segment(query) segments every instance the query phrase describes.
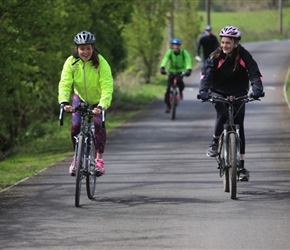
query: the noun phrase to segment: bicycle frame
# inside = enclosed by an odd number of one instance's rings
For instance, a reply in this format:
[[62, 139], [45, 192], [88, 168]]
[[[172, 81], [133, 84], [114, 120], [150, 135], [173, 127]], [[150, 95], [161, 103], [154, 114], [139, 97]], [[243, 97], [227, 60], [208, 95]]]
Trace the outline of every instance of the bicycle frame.
[[[76, 136], [74, 137], [76, 141], [76, 149], [77, 151], [77, 146], [80, 139], [80, 138], [83, 139], [84, 151], [82, 162], [82, 166], [83, 172], [85, 175], [90, 174], [88, 171], [88, 167], [90, 163], [91, 159], [90, 160], [89, 155], [91, 147], [91, 144], [94, 143], [94, 125], [92, 122], [93, 115], [84, 113], [81, 113], [81, 122], [80, 133]], [[86, 119], [87, 116], [87, 121]]]
[[[180, 100], [180, 92], [179, 88], [177, 84], [177, 79], [178, 75], [176, 74], [167, 73], [169, 74], [167, 75], [173, 76], [173, 81], [170, 87], [170, 95], [171, 113], [171, 118], [173, 121], [176, 117], [176, 108]], [[184, 73], [182, 73], [181, 72], [180, 77], [183, 77], [184, 75]]]
[[[76, 141], [75, 146], [74, 159], [74, 163], [76, 167], [76, 179], [75, 202], [75, 206], [79, 207], [80, 204], [81, 186], [82, 179], [86, 178], [86, 185], [87, 195], [89, 199], [93, 199], [95, 193], [96, 183], [95, 160], [96, 156], [95, 143], [94, 144], [95, 136], [95, 131], [93, 119], [94, 115], [93, 111], [89, 109], [87, 103], [80, 103], [80, 105], [71, 112], [78, 112], [81, 114], [80, 131], [78, 135], [74, 137]], [[60, 125], [63, 125], [63, 112], [64, 104], [60, 111]], [[105, 116], [105, 111], [106, 110], [102, 109], [102, 118], [103, 126], [104, 128]]]
[[[211, 103], [215, 103], [220, 102], [228, 104], [227, 111], [228, 120], [224, 125], [223, 131], [219, 139], [218, 149], [218, 153], [216, 157], [216, 160], [218, 164], [218, 168], [220, 172], [220, 177], [223, 177], [224, 187], [224, 192], [230, 192], [231, 199], [235, 199], [237, 191], [237, 181], [239, 177], [237, 169], [240, 164], [240, 129], [239, 125], [234, 123], [235, 116], [239, 111], [235, 112], [234, 108], [234, 104], [238, 102], [241, 104], [240, 109], [245, 103], [261, 99], [256, 99], [246, 96], [239, 96], [241, 97], [229, 96], [225, 97], [217, 96], [210, 96], [207, 101]], [[201, 99], [200, 94], [196, 98]]]
[[[236, 147], [237, 165], [239, 165], [240, 153], [240, 143], [239, 126], [238, 124], [234, 124], [234, 111], [233, 104], [235, 103], [230, 103], [227, 112], [228, 116], [228, 120], [226, 124], [224, 124], [224, 129], [222, 134], [220, 137], [219, 141], [218, 156], [216, 157], [220, 170], [220, 176], [222, 177], [224, 173], [223, 168], [227, 168], [231, 167], [231, 166], [228, 155], [229, 155], [228, 148], [229, 150], [229, 138], [230, 134], [234, 134], [234, 136], [236, 140]], [[222, 151], [223, 148], [223, 153]]]

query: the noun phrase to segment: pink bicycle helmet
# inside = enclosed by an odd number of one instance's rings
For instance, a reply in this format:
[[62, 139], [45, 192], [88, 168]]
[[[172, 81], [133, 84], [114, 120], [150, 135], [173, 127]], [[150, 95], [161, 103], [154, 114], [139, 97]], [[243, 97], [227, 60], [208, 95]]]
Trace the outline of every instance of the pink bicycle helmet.
[[239, 39], [241, 39], [241, 33], [239, 29], [233, 26], [227, 26], [223, 28], [222, 28], [220, 32], [220, 37], [229, 37]]

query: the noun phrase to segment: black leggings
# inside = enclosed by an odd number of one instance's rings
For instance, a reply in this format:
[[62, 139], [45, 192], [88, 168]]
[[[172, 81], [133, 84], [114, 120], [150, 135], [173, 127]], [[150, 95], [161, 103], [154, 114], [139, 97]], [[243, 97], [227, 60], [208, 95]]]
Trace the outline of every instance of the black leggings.
[[[168, 77], [168, 83], [166, 91], [164, 98], [164, 102], [168, 105], [166, 106], [170, 106], [170, 99], [169, 101], [170, 93], [170, 88], [173, 83], [173, 79], [175, 76], [170, 74]], [[182, 77], [179, 75], [177, 75], [177, 85], [179, 88], [180, 93], [182, 93], [182, 90], [183, 92], [185, 86], [183, 81], [183, 77]]]
[[[241, 141], [240, 150], [240, 154], [245, 154], [245, 139], [244, 126], [245, 108], [245, 104], [243, 103], [238, 103], [234, 105], [235, 112], [237, 112], [235, 118], [234, 117], [234, 122], [240, 126], [240, 137]], [[215, 123], [214, 136], [219, 136], [222, 134], [223, 130], [223, 125], [226, 123], [227, 119], [227, 110], [228, 106], [227, 104], [218, 102], [214, 104], [217, 114]]]

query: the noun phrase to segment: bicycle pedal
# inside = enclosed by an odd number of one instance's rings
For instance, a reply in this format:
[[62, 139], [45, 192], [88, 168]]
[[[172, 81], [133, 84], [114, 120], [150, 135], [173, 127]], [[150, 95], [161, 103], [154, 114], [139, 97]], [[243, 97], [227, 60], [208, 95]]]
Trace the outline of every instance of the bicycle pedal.
[[243, 178], [239, 178], [239, 181], [244, 182], [248, 182], [249, 180], [249, 178], [245, 177]]

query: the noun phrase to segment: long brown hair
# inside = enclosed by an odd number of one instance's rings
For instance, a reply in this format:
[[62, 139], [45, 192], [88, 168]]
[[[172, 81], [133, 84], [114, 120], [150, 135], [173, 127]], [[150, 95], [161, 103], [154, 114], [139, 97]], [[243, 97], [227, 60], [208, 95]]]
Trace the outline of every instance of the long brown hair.
[[[240, 47], [238, 43], [237, 45], [237, 41], [240, 39], [236, 39], [232, 38], [234, 41], [234, 46], [237, 46], [233, 48], [232, 53], [232, 57], [233, 57], [235, 62], [234, 65], [233, 71], [238, 70], [236, 69], [240, 69], [239, 68], [240, 52], [239, 54]], [[223, 52], [222, 51], [221, 45], [220, 47], [219, 47], [217, 52], [213, 52], [210, 56], [210, 59], [216, 58], [220, 57]]]

